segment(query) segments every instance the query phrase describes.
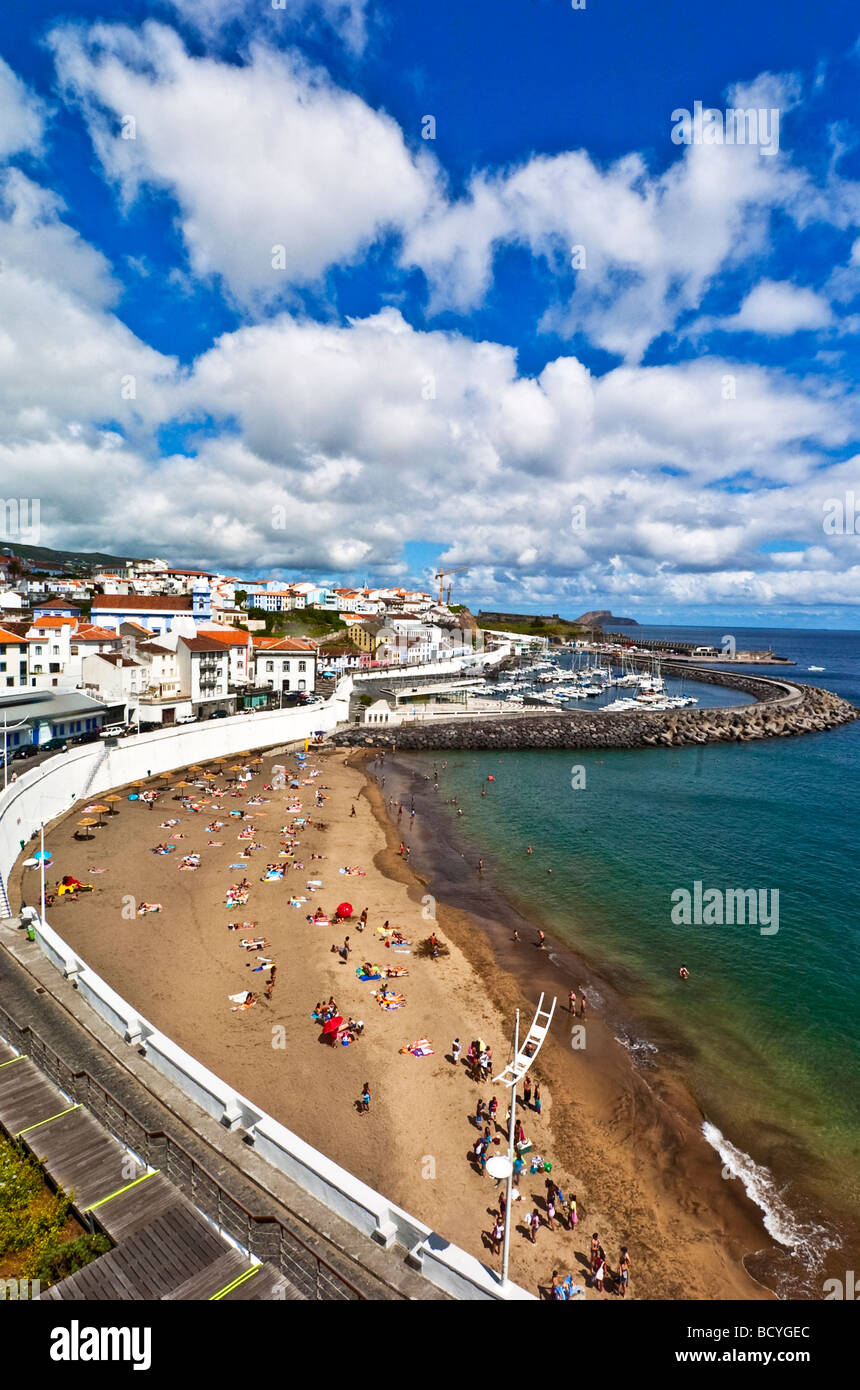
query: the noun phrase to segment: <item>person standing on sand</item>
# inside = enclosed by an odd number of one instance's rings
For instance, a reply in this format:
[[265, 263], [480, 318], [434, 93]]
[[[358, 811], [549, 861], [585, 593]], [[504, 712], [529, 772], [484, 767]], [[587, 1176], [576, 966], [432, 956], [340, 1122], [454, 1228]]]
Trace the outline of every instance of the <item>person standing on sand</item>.
[[591, 1237], [590, 1246], [590, 1261], [592, 1274], [594, 1274], [600, 1263], [600, 1245], [598, 1232], [595, 1231]]
[[576, 1014], [576, 991], [572, 989], [569, 992], [569, 1011], [574, 1017]]
[[356, 811], [354, 803], [351, 808], [351, 812], [350, 813], [351, 817], [355, 817], [356, 815]]
[[360, 1103], [360, 1113], [365, 1114], [369, 1113], [370, 1103], [370, 1093], [369, 1082], [365, 1081], [363, 1085]]
[[541, 1110], [541, 1099], [540, 1086], [538, 1082], [535, 1087], [534, 1098], [534, 1109], [537, 1115], [540, 1116]]
[[529, 1230], [531, 1243], [536, 1245], [536, 1234], [540, 1224], [540, 1216], [538, 1210], [534, 1209], [530, 1217], [527, 1217], [527, 1223]]
[[548, 1227], [551, 1232], [555, 1232], [555, 1224], [556, 1208], [552, 1195], [548, 1194], [546, 1205], [547, 1221]]
[[477, 1102], [475, 1116], [475, 1124], [480, 1129], [484, 1123], [486, 1105], [483, 1098], [479, 1098]]
[[575, 1231], [576, 1226], [578, 1222], [577, 1201], [576, 1194], [572, 1194], [570, 1199], [569, 1210], [569, 1221], [568, 1225], [571, 1232]]
[[504, 1233], [504, 1223], [501, 1219], [497, 1219], [494, 1223], [491, 1234], [492, 1244], [492, 1254], [497, 1257], [501, 1252], [501, 1243]]
[[526, 1108], [529, 1108], [531, 1103], [532, 1089], [532, 1083], [530, 1074], [527, 1073], [524, 1080], [523, 1087], [523, 1102]]
[[521, 939], [517, 930], [514, 930], [513, 935], [513, 941], [519, 943]]
[[271, 967], [270, 973], [266, 983], [264, 992], [267, 999], [271, 1001], [273, 994], [275, 985], [277, 970], [277, 966], [273, 964]]
[[544, 950], [546, 949], [545, 940], [545, 934], [543, 930], [539, 930], [538, 937], [539, 937], [538, 946], [539, 949]]
[[625, 1246], [621, 1248], [619, 1260], [618, 1273], [618, 1292], [623, 1299], [626, 1296], [626, 1292], [629, 1285], [629, 1271], [630, 1265], [628, 1247]]
[[585, 1018], [586, 1014], [586, 998], [584, 990], [581, 997], [580, 1006], [580, 1018]]
[[451, 1046], [451, 1053], [453, 1065], [457, 1067], [459, 1063], [461, 1051], [461, 1044], [459, 1038], [455, 1038]]
[[363, 931], [367, 925], [368, 915], [368, 910], [365, 906], [361, 914], [357, 926], [358, 931]]

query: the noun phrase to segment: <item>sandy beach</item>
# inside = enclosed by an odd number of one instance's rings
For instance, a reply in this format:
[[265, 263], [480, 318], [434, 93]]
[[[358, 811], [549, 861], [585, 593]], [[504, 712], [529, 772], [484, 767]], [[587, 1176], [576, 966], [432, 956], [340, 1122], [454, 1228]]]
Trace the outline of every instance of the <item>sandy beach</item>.
[[[472, 1080], [465, 1065], [450, 1061], [451, 1040], [486, 1039], [498, 1072], [509, 1059], [515, 1008], [528, 1024], [542, 988], [559, 994], [559, 1009], [533, 1075], [541, 1087], [542, 1113], [518, 1108], [527, 1134], [566, 1196], [576, 1193], [579, 1224], [540, 1225], [535, 1246], [527, 1239], [523, 1216], [535, 1209], [545, 1216], [544, 1174], [523, 1175], [513, 1217], [510, 1274], [524, 1288], [545, 1295], [556, 1268], [585, 1286], [590, 1235], [597, 1230], [613, 1271], [622, 1245], [630, 1247], [630, 1297], [641, 1299], [753, 1299], [771, 1296], [743, 1269], [742, 1258], [770, 1246], [755, 1209], [733, 1183], [721, 1182], [717, 1158], [698, 1133], [702, 1118], [680, 1086], [637, 1072], [599, 1018], [588, 1014], [586, 1048], [572, 1048], [566, 979], [538, 950], [516, 947], [506, 924], [482, 922], [442, 894], [436, 903], [416, 869], [397, 852], [401, 841], [419, 840], [422, 827], [388, 817], [384, 767], [368, 753], [321, 753], [311, 749], [304, 770], [282, 749], [247, 764], [253, 778], [239, 788], [229, 762], [211, 785], [226, 792], [214, 801], [210, 790], [176, 784], [200, 777], [196, 770], [120, 791], [119, 811], [86, 841], [75, 838], [84, 810], [80, 805], [48, 831], [55, 879], [67, 873], [94, 887], [76, 901], [61, 895], [47, 918], [92, 967], [164, 1032], [292, 1130], [450, 1239], [498, 1269], [489, 1241], [499, 1191], [470, 1161], [477, 1097], [499, 1096], [498, 1120], [504, 1125], [506, 1092]], [[313, 1007], [333, 996], [343, 1017], [364, 1020], [364, 1033], [352, 1046], [324, 1046]], [[361, 982], [355, 968], [364, 961], [407, 971], [386, 985], [405, 996], [405, 1007], [385, 1012], [371, 994], [387, 981]], [[272, 1000], [262, 997], [267, 971], [253, 972], [261, 953], [242, 949], [239, 939], [261, 936], [278, 968]], [[307, 919], [320, 906], [330, 914], [346, 899], [355, 909], [351, 922], [317, 926]], [[251, 887], [247, 905], [227, 907], [224, 892], [245, 875]], [[450, 952], [434, 961], [415, 952], [433, 930]], [[388, 920], [412, 945], [397, 952], [378, 931]], [[254, 1008], [233, 1011], [230, 997], [250, 988], [259, 998]], [[417, 1039], [428, 1039], [434, 1055], [417, 1057], [400, 1050]], [[162, 789], [154, 807], [127, 798], [153, 786]], [[284, 827], [294, 827], [295, 855], [280, 857]], [[283, 880], [260, 882], [267, 863], [286, 865]], [[259, 848], [240, 861], [248, 825]], [[357, 1103], [367, 1080], [371, 1098], [369, 1114], [361, 1114]], [[177, 866], [187, 854], [200, 854], [199, 868], [183, 871]], [[273, 786], [280, 765], [299, 788]], [[20, 866], [10, 883], [13, 902], [22, 894]], [[141, 902], [161, 903], [161, 912], [137, 916]], [[346, 964], [335, 951], [347, 935], [352, 951]], [[620, 1300], [608, 1284], [604, 1294], [588, 1289], [588, 1298]], [[195, 813], [176, 798], [189, 794], [202, 806]], [[168, 855], [151, 853], [160, 841], [176, 846]], [[360, 933], [356, 916], [367, 908], [368, 926]], [[255, 924], [233, 932], [228, 922]]]

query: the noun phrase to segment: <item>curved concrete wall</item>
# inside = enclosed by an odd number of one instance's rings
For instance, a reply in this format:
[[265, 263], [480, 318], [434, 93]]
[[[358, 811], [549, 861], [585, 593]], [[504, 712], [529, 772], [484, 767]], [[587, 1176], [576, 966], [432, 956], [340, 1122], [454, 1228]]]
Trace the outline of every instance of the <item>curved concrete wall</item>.
[[[368, 1236], [385, 1245], [400, 1243], [430, 1281], [460, 1300], [530, 1299], [534, 1296], [510, 1283], [503, 1292], [495, 1272], [439, 1235], [303, 1141], [172, 1042], [103, 981], [44, 920], [36, 930], [37, 941], [52, 963], [73, 982], [81, 995], [126, 1044], [144, 1048], [149, 1062], [224, 1127], [246, 1129], [258, 1152], [301, 1187]], [[319, 729], [331, 730], [347, 716], [349, 682], [341, 682], [336, 695], [324, 705], [182, 726], [122, 740], [113, 748], [87, 744], [51, 759], [28, 772], [0, 796], [0, 871], [5, 881], [20, 852], [38, 826], [62, 814], [82, 796], [87, 799], [139, 778], [224, 755], [300, 740]]]

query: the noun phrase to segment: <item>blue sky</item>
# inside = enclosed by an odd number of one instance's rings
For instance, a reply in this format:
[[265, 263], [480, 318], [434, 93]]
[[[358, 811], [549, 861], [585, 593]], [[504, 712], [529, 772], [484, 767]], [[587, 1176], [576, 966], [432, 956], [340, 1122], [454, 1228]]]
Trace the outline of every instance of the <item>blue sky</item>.
[[[0, 44], [0, 469], [4, 495], [40, 495], [43, 543], [151, 555], [246, 575], [276, 573], [425, 584], [436, 565], [465, 566], [456, 595], [473, 606], [570, 613], [603, 606], [648, 621], [773, 621], [788, 625], [860, 626], [859, 526], [824, 527], [829, 502], [859, 495], [856, 392], [860, 285], [859, 21], [852, 6], [727, 0], [718, 7], [591, 0], [579, 11], [563, 0], [441, 0], [430, 7], [359, 0], [182, 0], [148, 5], [32, 2], [6, 18]], [[673, 114], [695, 104], [778, 114], [778, 148], [749, 144], [672, 143]]]

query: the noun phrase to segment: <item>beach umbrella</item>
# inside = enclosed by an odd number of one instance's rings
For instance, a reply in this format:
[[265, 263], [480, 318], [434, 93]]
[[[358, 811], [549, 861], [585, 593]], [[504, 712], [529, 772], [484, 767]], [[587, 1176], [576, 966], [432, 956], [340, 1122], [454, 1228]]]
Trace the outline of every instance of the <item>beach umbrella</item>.
[[95, 826], [97, 823], [91, 818], [84, 818], [78, 821], [78, 827], [86, 828], [87, 832], [85, 838], [89, 840], [93, 838], [89, 832], [91, 827]]
[[47, 862], [52, 858], [52, 851], [40, 851], [35, 852], [33, 856], [34, 861], [39, 862], [43, 859]]
[[85, 809], [99, 815], [98, 826], [103, 827], [105, 823], [101, 817], [109, 811], [108, 805], [99, 804], [95, 804]]
[[322, 1030], [324, 1036], [337, 1032], [339, 1028], [343, 1023], [343, 1017], [339, 1015], [335, 1015], [327, 1021]]
[[493, 1154], [487, 1161], [485, 1166], [488, 1173], [494, 1178], [498, 1180], [505, 1179], [511, 1175], [513, 1171], [513, 1166], [508, 1156], [503, 1154], [494, 1155]]
[[109, 807], [109, 814], [113, 816], [118, 814], [118, 810], [114, 804], [120, 801], [120, 797], [116, 794], [110, 794], [104, 798], [107, 803], [111, 803]]
[[341, 917], [346, 918], [351, 916], [353, 912], [353, 908], [351, 904], [347, 902], [344, 902], [337, 906], [337, 914]]

